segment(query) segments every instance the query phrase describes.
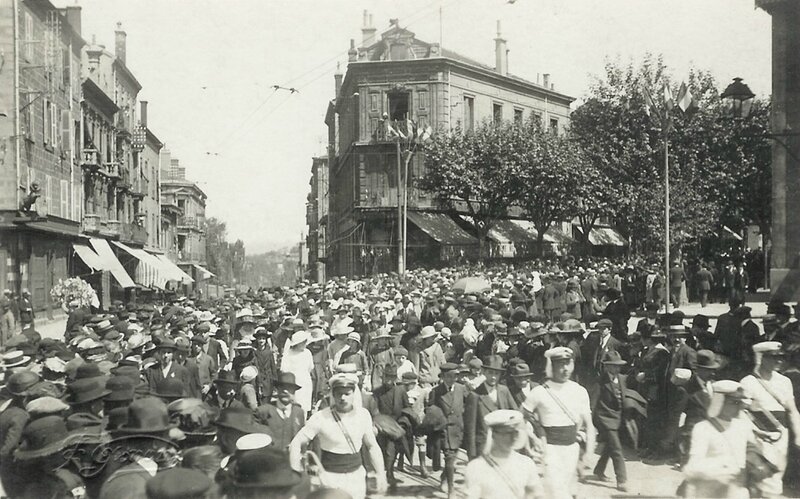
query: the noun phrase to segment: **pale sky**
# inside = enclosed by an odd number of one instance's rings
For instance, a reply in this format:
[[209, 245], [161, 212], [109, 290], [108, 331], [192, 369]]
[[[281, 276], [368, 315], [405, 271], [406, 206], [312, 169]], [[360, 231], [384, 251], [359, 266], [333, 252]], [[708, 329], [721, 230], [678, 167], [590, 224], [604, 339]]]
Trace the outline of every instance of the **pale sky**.
[[[336, 61], [345, 69], [350, 38], [361, 41], [362, 10], [369, 9], [379, 33], [389, 28], [389, 18], [397, 18], [423, 41], [440, 41], [440, 6], [443, 46], [493, 66], [497, 19], [501, 21], [503, 36], [508, 40], [510, 73], [535, 81], [540, 73], [550, 73], [557, 90], [579, 98], [585, 95], [593, 75], [601, 74], [606, 58], [639, 61], [644, 53], [662, 54], [678, 80], [686, 76], [690, 65], [713, 72], [722, 88], [735, 76], [742, 76], [759, 98], [768, 95], [770, 87], [770, 16], [754, 7], [754, 0], [518, 0], [513, 4], [498, 0], [78, 0], [83, 9], [83, 36], [89, 43], [93, 35], [113, 53], [115, 25], [119, 20], [127, 34], [127, 64], [144, 87], [138, 99], [149, 101], [149, 126], [208, 195], [207, 214], [226, 221], [230, 239], [242, 238], [249, 255], [297, 243], [305, 232], [305, 206], [312, 156], [324, 152], [326, 105], [333, 95]], [[298, 94], [271, 91], [274, 84], [300, 89]], [[59, 7], [75, 0], [55, 0]]]

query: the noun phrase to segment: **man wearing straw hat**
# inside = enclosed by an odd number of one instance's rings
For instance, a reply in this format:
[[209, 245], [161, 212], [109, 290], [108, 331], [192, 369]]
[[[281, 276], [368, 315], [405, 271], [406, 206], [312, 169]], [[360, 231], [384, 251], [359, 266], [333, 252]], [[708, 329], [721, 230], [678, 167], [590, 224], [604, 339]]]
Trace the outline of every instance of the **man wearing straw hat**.
[[573, 352], [570, 348], [561, 346], [548, 350], [545, 354], [547, 361], [547, 380], [541, 385], [534, 388], [523, 404], [523, 409], [531, 416], [535, 415], [545, 432], [544, 456], [546, 497], [563, 499], [572, 498], [580, 457], [579, 430], [587, 448], [583, 456], [591, 456], [594, 450], [595, 436], [595, 429], [592, 422], [588, 392], [584, 388], [570, 379], [574, 368]]
[[536, 466], [530, 458], [517, 452], [524, 444], [527, 436], [523, 414], [516, 410], [498, 410], [483, 416], [484, 424], [489, 430], [487, 441], [487, 449], [477, 458], [471, 461], [467, 466], [465, 474], [466, 484], [466, 493], [469, 498], [489, 499], [524, 498], [541, 498], [545, 497]]

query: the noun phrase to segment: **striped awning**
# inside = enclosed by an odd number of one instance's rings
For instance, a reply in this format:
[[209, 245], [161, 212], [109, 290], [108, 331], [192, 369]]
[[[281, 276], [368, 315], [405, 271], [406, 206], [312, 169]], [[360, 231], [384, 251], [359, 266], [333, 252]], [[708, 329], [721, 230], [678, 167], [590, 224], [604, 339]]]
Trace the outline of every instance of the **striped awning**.
[[122, 288], [131, 288], [136, 286], [135, 284], [115, 255], [109, 244], [105, 239], [90, 238], [90, 246], [94, 249], [100, 260], [100, 264], [103, 270], [109, 271]]

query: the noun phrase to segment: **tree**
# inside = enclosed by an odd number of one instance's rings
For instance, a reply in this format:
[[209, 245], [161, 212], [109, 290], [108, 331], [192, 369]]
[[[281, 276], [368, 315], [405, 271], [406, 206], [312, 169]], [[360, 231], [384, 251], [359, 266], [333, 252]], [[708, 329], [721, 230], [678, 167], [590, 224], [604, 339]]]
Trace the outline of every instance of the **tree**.
[[537, 250], [542, 252], [545, 233], [554, 223], [570, 219], [578, 213], [578, 197], [585, 174], [585, 168], [589, 167], [575, 143], [562, 136], [557, 136], [542, 128], [538, 120], [532, 118], [525, 122], [514, 136], [517, 140], [514, 144], [513, 153], [518, 155], [518, 161], [523, 167], [521, 175], [521, 193], [518, 204], [524, 209], [525, 217], [532, 221], [537, 231]]
[[[664, 137], [666, 132], [670, 145], [669, 164], [671, 241], [677, 245], [694, 245], [718, 232], [725, 220], [738, 219], [740, 229], [745, 219], [769, 219], [769, 194], [759, 197], [768, 207], [758, 206], [755, 214], [745, 205], [754, 201], [752, 187], [762, 194], [769, 164], [765, 134], [747, 132], [753, 127], [766, 127], [766, 121], [757, 115], [740, 122], [725, 121], [725, 107], [719, 96], [720, 88], [711, 75], [701, 70], [690, 70], [687, 84], [697, 103], [697, 111], [688, 115], [674, 110], [668, 124], [656, 118], [664, 113], [664, 87], [677, 96], [678, 90], [661, 58], [648, 55], [638, 65], [607, 62], [604, 75], [595, 81], [584, 104], [577, 108], [570, 119], [573, 138], [583, 147], [603, 182], [583, 184], [596, 190], [596, 196], [583, 196], [593, 201], [603, 199], [606, 205], [602, 209], [631, 240], [639, 252], [655, 252], [664, 246]], [[652, 95], [656, 104], [655, 108], [646, 105], [645, 91]], [[590, 210], [586, 221], [590, 222], [594, 215]], [[584, 226], [583, 236], [589, 236]]]
[[477, 230], [479, 243], [479, 255], [485, 256], [485, 239], [497, 220], [507, 215], [509, 208], [520, 199], [522, 168], [518, 154], [511, 154], [511, 145], [519, 141], [520, 128], [508, 123], [496, 124], [484, 122], [473, 130], [467, 131], [457, 128], [447, 133], [439, 133], [424, 145], [426, 175], [419, 182], [421, 188], [434, 194], [442, 206], [451, 210], [466, 211], [470, 214]]
[[212, 217], [206, 220], [206, 258], [208, 269], [216, 275], [219, 281], [228, 284], [243, 282], [246, 257], [244, 244], [240, 239], [231, 245], [227, 240], [227, 228], [225, 222]]

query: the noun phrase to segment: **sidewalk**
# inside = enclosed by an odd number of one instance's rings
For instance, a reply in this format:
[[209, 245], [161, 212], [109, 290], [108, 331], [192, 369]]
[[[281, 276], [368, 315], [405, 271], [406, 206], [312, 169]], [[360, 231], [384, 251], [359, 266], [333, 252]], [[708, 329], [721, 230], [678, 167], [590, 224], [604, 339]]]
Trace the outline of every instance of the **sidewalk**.
[[63, 340], [67, 319], [67, 314], [60, 310], [56, 313], [54, 313], [53, 319], [39, 318], [35, 319], [35, 330], [44, 338], [50, 338]]

